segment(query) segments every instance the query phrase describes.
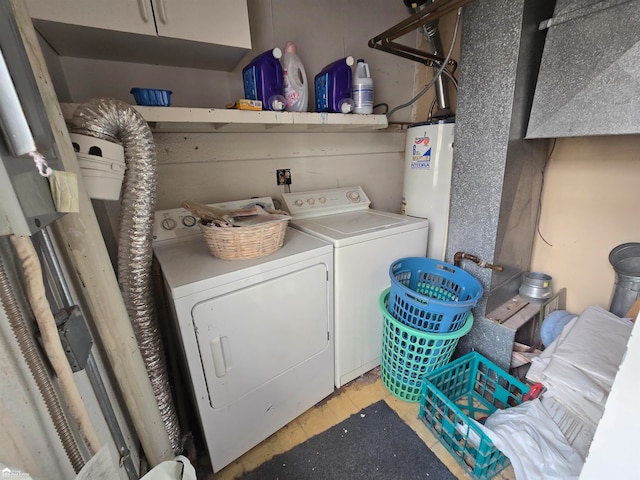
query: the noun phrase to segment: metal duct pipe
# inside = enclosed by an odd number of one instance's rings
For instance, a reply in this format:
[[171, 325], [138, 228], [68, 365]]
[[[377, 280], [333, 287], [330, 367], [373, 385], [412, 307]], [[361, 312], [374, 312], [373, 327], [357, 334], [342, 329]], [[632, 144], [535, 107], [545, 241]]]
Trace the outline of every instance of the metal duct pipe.
[[159, 333], [151, 291], [152, 232], [156, 187], [156, 155], [153, 137], [148, 125], [140, 114], [126, 103], [112, 99], [94, 99], [77, 107], [72, 120], [73, 132], [122, 143], [124, 149], [126, 168], [121, 197], [121, 212], [118, 253], [118, 280], [124, 300], [160, 411], [174, 453], [178, 454], [182, 449], [181, 433], [169, 385], [166, 363]]
[[[444, 50], [441, 39], [438, 27], [438, 22], [436, 21], [422, 27], [423, 34], [433, 54], [438, 55], [442, 55]], [[435, 83], [436, 98], [440, 110], [450, 111], [450, 102], [448, 89], [445, 76], [439, 75]], [[434, 67], [434, 73], [438, 71], [438, 67]]]
[[[444, 49], [438, 27], [439, 20], [434, 20], [423, 25], [420, 29], [427, 43], [431, 53], [438, 56], [444, 56]], [[436, 99], [440, 111], [445, 111], [451, 113], [449, 94], [446, 80], [442, 75], [438, 75], [435, 84]], [[417, 1], [405, 0], [405, 4], [413, 14], [425, 8], [425, 4], [436, 0], [423, 0]], [[439, 64], [433, 67], [435, 74], [439, 69]]]
[[9, 320], [9, 324], [26, 363], [35, 381], [40, 394], [43, 399], [57, 434], [60, 439], [65, 452], [71, 463], [75, 473], [79, 472], [85, 465], [80, 449], [65, 415], [44, 362], [37, 349], [32, 335], [27, 326], [5, 266], [4, 258], [5, 254], [4, 249], [0, 247], [0, 300]]

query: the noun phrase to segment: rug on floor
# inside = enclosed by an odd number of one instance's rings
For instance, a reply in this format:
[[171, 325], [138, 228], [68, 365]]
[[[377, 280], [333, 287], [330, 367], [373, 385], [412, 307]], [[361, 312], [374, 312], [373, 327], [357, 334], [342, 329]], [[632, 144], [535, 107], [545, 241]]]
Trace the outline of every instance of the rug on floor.
[[456, 478], [415, 433], [384, 401], [378, 401], [331, 428], [311, 438], [290, 450], [271, 459], [252, 471], [238, 478], [245, 480], [303, 480], [307, 479], [322, 480], [411, 480], [415, 479], [456, 480]]

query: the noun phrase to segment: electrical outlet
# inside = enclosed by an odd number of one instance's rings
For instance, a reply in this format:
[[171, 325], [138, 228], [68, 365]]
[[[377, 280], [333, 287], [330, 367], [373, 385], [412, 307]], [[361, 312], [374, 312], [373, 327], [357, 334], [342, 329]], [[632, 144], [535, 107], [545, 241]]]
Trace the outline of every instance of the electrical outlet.
[[292, 182], [291, 173], [290, 169], [277, 169], [276, 172], [277, 185], [290, 185]]

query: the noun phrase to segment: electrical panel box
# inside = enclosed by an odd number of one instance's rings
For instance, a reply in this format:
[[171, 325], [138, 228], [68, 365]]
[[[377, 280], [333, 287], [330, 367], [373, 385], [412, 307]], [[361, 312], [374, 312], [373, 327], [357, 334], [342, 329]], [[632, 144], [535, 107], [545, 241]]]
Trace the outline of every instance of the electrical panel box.
[[0, 3], [0, 119], [0, 235], [14, 234], [21, 236], [30, 235], [43, 228], [63, 215], [56, 210], [47, 178], [41, 176], [32, 158], [25, 153], [30, 150], [24, 144], [31, 144], [43, 155], [50, 167], [56, 170], [63, 170], [59, 155], [37, 83], [18, 28], [12, 15], [9, 1]]

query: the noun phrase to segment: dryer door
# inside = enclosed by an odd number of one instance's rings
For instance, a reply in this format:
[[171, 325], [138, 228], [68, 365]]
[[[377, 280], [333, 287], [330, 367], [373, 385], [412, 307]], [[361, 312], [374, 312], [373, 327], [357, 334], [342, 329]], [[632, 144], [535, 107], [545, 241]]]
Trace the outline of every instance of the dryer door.
[[211, 406], [215, 409], [225, 408], [247, 395], [254, 393], [271, 380], [296, 367], [329, 348], [329, 319], [327, 291], [327, 270], [325, 264], [317, 264], [297, 271], [287, 272], [280, 276], [248, 285], [246, 280], [239, 289], [195, 305], [192, 314]]

